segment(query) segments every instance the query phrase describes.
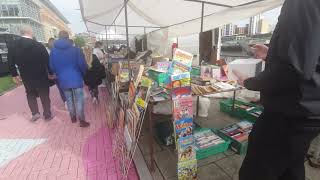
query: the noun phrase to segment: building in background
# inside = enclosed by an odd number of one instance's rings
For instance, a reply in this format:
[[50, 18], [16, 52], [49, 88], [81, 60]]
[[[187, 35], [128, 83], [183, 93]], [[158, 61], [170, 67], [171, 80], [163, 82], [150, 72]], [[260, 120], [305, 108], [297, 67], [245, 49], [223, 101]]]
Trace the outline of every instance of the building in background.
[[20, 27], [26, 25], [30, 25], [33, 29], [35, 38], [39, 41], [45, 42], [51, 37], [56, 37], [58, 32], [61, 30], [65, 30], [71, 33], [70, 29], [69, 29], [67, 24], [69, 23], [66, 19], [49, 0], [0, 0], [0, 32], [3, 32], [15, 34], [20, 34]]
[[59, 31], [64, 30], [68, 32], [69, 32], [70, 36], [73, 36], [72, 32], [68, 26], [69, 22], [55, 6], [48, 0], [35, 0], [35, 2], [39, 5], [40, 9], [40, 20], [43, 26], [44, 36], [46, 42], [49, 38], [57, 38], [58, 36]]
[[266, 19], [262, 18], [261, 18], [258, 23], [258, 27], [257, 34], [265, 34], [271, 32], [271, 25]]
[[224, 25], [222, 29], [222, 37], [226, 36], [230, 36], [234, 35], [234, 25], [232, 24], [226, 24], [228, 25]]
[[247, 25], [245, 27], [241, 27], [236, 25], [234, 27], [234, 35], [247, 35], [249, 30], [249, 24], [245, 24]]
[[250, 35], [254, 35], [258, 33], [259, 23], [261, 19], [261, 14], [260, 14], [258, 15], [257, 15], [253, 17], [250, 18], [249, 23], [249, 27], [248, 34]]
[[32, 27], [34, 32], [34, 35], [37, 40], [42, 41], [44, 40], [44, 34], [43, 27], [40, 20], [40, 8], [38, 4], [31, 0], [0, 0], [0, 27], [1, 27], [0, 31], [15, 34], [19, 34], [20, 28], [20, 27], [24, 25], [28, 25]]

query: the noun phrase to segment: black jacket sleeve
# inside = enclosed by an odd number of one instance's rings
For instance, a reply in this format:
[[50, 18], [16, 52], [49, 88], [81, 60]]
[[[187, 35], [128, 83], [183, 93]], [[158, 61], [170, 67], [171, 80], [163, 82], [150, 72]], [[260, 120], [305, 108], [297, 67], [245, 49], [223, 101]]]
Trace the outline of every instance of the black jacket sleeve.
[[8, 50], [8, 60], [9, 70], [12, 76], [15, 77], [19, 75], [16, 67], [15, 54], [14, 50], [16, 50], [12, 47], [11, 46]]
[[265, 71], [261, 72], [258, 76], [251, 78], [248, 79], [244, 81], [244, 85], [247, 89], [255, 91], [259, 91], [264, 92], [270, 94], [277, 93], [292, 89], [298, 87], [299, 77], [297, 73], [292, 66], [283, 64], [284, 65], [275, 65], [267, 67]]

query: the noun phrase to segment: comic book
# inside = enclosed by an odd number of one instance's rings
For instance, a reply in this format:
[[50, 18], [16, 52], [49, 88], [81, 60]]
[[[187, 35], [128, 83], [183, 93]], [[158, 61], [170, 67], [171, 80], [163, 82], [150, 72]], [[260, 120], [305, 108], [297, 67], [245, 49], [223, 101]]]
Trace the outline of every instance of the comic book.
[[193, 122], [192, 118], [183, 118], [185, 119], [178, 120], [177, 119], [174, 123], [176, 135], [176, 139], [178, 142], [179, 138], [180, 138], [189, 136], [193, 134]]
[[197, 180], [197, 160], [189, 160], [191, 161], [182, 162], [178, 163], [178, 180]]
[[193, 116], [193, 103], [192, 96], [187, 96], [175, 100], [174, 102], [173, 100], [173, 116], [174, 120], [177, 120], [185, 118], [192, 118]]
[[173, 61], [171, 66], [169, 68], [169, 73], [172, 74], [180, 74], [185, 72], [189, 72], [193, 69], [192, 68], [191, 66], [188, 66], [178, 61]]
[[185, 72], [187, 73], [176, 74], [178, 75], [172, 75], [171, 77], [172, 83], [172, 90], [171, 95], [172, 93], [172, 99], [175, 99], [180, 98], [185, 96], [189, 96], [192, 92], [191, 85], [190, 72]]
[[173, 60], [176, 61], [180, 62], [189, 67], [191, 67], [193, 59], [193, 55], [192, 54], [179, 49], [176, 49], [173, 56]]
[[178, 161], [180, 162], [187, 161], [191, 160], [196, 159], [196, 151], [194, 147], [194, 138], [191, 134], [191, 136], [183, 137], [178, 140]]

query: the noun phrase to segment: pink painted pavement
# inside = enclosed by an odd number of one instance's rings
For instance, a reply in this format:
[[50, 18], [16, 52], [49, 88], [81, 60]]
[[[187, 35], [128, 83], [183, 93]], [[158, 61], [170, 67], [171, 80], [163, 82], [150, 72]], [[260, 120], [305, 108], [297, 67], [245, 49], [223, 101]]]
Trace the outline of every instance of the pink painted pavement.
[[[106, 109], [108, 98], [107, 93], [102, 91], [100, 94], [100, 105], [92, 105], [90, 96], [86, 98], [86, 118], [91, 124], [90, 128], [84, 129], [79, 127], [79, 124], [72, 124], [61, 100], [56, 88], [51, 88], [52, 113], [56, 116], [52, 121], [46, 122], [41, 119], [34, 123], [29, 121], [31, 115], [27, 104], [24, 87], [20, 87], [0, 97], [0, 120], [0, 137], [0, 141], [4, 139], [21, 141], [24, 139], [44, 139], [45, 141], [41, 144], [33, 147], [22, 154], [12, 159], [7, 163], [3, 165], [0, 164], [0, 179], [3, 180], [116, 180], [120, 180], [119, 165], [118, 161], [112, 157], [112, 131], [106, 125]], [[134, 167], [130, 171], [129, 180], [139, 180]], [[15, 152], [14, 146], [10, 146], [10, 153]], [[7, 148], [0, 145], [0, 153]], [[20, 149], [24, 144], [20, 143]]]

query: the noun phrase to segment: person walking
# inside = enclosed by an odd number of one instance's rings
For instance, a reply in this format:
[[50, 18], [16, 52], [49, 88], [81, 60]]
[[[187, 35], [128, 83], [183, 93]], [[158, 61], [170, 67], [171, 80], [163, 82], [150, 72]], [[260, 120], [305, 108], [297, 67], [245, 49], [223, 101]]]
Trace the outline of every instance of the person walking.
[[264, 111], [255, 124], [249, 138], [248, 150], [239, 173], [239, 180], [305, 180], [305, 169], [304, 167], [305, 157], [311, 142], [320, 133], [320, 53], [319, 49], [320, 45], [320, 37], [318, 32], [320, 32], [320, 1], [316, 0], [286, 0], [282, 8], [278, 23], [272, 37], [269, 48], [263, 49], [267, 53], [265, 70], [256, 77], [251, 78], [244, 80], [243, 84], [247, 89], [261, 92], [261, 101], [264, 107]]
[[51, 103], [49, 95], [49, 89], [50, 85], [49, 78], [49, 56], [45, 47], [40, 43], [34, 40], [33, 39], [33, 33], [32, 28], [28, 26], [23, 26], [20, 31], [22, 37], [14, 41], [14, 46], [10, 48], [8, 54], [8, 58], [9, 68], [12, 76], [15, 83], [18, 84], [22, 82], [26, 90], [27, 99], [29, 107], [31, 111], [32, 115], [31, 121], [37, 121], [41, 117], [39, 111], [37, 100], [38, 95], [40, 97], [44, 112], [43, 111], [43, 115], [45, 120], [50, 121], [53, 117], [51, 111]]
[[[60, 96], [64, 104], [65, 108], [66, 110], [67, 108], [66, 98], [64, 94], [64, 93], [59, 84], [58, 81], [55, 81], [57, 87], [59, 91]], [[47, 50], [50, 56], [51, 50], [52, 48], [53, 50], [54, 44], [55, 39], [54, 38], [50, 38], [48, 41], [47, 46]]]
[[50, 58], [50, 67], [52, 72], [54, 73], [61, 88], [63, 90], [66, 97], [67, 104], [71, 119], [72, 123], [76, 123], [78, 118], [80, 122], [80, 127], [88, 127], [90, 124], [85, 120], [84, 105], [83, 78], [88, 68], [83, 55], [80, 49], [76, 47], [73, 47], [70, 41], [68, 32], [64, 31], [59, 31], [59, 40], [55, 41], [54, 47], [51, 51]]
[[106, 76], [105, 67], [102, 65], [97, 57], [93, 52], [91, 47], [86, 46], [83, 49], [85, 56], [86, 61], [89, 67], [84, 79], [85, 81], [85, 83], [88, 87], [94, 104], [96, 104], [99, 102], [99, 98], [98, 97], [99, 91], [98, 87], [101, 83], [102, 85], [102, 80], [107, 77]]

